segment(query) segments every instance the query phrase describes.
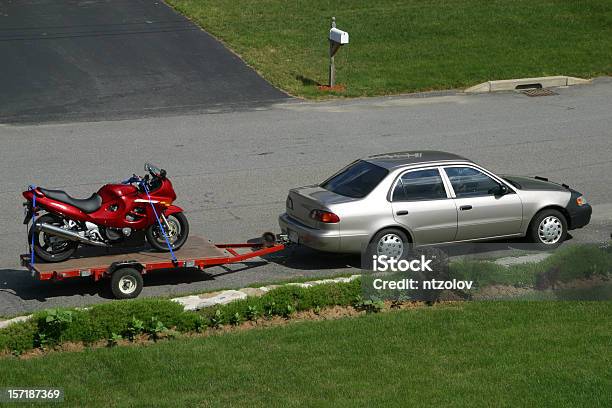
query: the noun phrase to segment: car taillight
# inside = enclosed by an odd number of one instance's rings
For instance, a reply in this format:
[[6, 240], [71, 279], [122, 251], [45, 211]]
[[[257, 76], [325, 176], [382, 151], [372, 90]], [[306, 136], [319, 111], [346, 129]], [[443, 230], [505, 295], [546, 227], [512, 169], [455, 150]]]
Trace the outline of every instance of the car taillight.
[[312, 210], [310, 214], [310, 218], [325, 223], [337, 223], [341, 220], [340, 219], [337, 215], [331, 212], [322, 210]]

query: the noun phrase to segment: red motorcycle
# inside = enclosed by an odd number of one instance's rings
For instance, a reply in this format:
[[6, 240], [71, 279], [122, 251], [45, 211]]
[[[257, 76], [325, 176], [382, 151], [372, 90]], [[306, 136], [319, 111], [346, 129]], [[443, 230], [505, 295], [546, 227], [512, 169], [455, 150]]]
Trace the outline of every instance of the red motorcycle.
[[[177, 250], [186, 242], [189, 231], [188, 222], [181, 208], [172, 204], [176, 197], [172, 184], [166, 177], [166, 171], [147, 163], [144, 168], [148, 173], [142, 178], [135, 175], [120, 184], [106, 184], [90, 197], [85, 199], [75, 199], [62, 190], [51, 190], [40, 187], [31, 187], [22, 194], [27, 200], [24, 224], [28, 224], [35, 214], [35, 221], [29, 231], [29, 241], [36, 256], [46, 262], [58, 262], [68, 259], [81, 244], [103, 247], [119, 246], [133, 231], [144, 230], [148, 242], [155, 249], [161, 251]], [[43, 210], [44, 215], [37, 216]]]

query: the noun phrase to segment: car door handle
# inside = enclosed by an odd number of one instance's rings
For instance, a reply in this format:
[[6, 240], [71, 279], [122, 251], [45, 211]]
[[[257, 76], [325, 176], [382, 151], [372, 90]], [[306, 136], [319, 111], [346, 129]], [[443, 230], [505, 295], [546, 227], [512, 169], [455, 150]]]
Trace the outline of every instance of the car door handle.
[[400, 210], [402, 211], [397, 211], [396, 214], [398, 216], [408, 215], [410, 213], [406, 210]]
[[471, 210], [473, 208], [472, 205], [463, 205], [462, 207], [461, 205], [459, 209], [462, 211], [464, 211]]

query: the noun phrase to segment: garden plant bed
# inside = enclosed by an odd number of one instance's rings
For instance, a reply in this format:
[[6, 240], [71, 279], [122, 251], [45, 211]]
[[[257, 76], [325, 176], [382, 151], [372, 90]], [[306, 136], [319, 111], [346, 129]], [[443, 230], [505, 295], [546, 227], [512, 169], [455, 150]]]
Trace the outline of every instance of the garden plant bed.
[[[101, 340], [90, 343], [78, 342], [63, 342], [53, 346], [33, 349], [20, 354], [16, 357], [26, 360], [35, 357], [41, 357], [52, 353], [63, 352], [82, 352], [86, 350], [107, 347], [130, 346], [144, 346], [153, 344], [163, 340], [173, 340], [177, 338], [193, 338], [206, 337], [257, 329], [262, 329], [307, 321], [333, 320], [345, 318], [351, 318], [374, 312], [379, 313], [418, 308], [427, 306], [422, 302], [402, 302], [384, 301], [374, 310], [369, 311], [351, 306], [338, 306], [328, 307], [318, 310], [298, 311], [286, 317], [276, 316], [241, 322], [236, 324], [227, 324], [216, 327], [207, 327], [204, 331], [182, 333], [172, 330], [163, 331], [155, 339], [149, 334], [142, 333], [135, 335], [133, 339], [120, 338], [115, 341]], [[459, 306], [458, 302], [441, 302], [436, 307], [449, 306]], [[0, 354], [0, 358], [14, 356], [6, 350]]]

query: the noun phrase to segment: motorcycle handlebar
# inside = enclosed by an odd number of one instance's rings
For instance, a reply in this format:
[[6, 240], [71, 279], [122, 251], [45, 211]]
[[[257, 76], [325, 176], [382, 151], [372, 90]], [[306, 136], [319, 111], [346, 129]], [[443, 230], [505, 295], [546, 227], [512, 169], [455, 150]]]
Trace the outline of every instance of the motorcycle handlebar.
[[133, 176], [126, 180], [122, 181], [122, 184], [131, 184], [136, 182], [140, 182], [142, 179], [139, 177], [135, 175], [133, 175]]

